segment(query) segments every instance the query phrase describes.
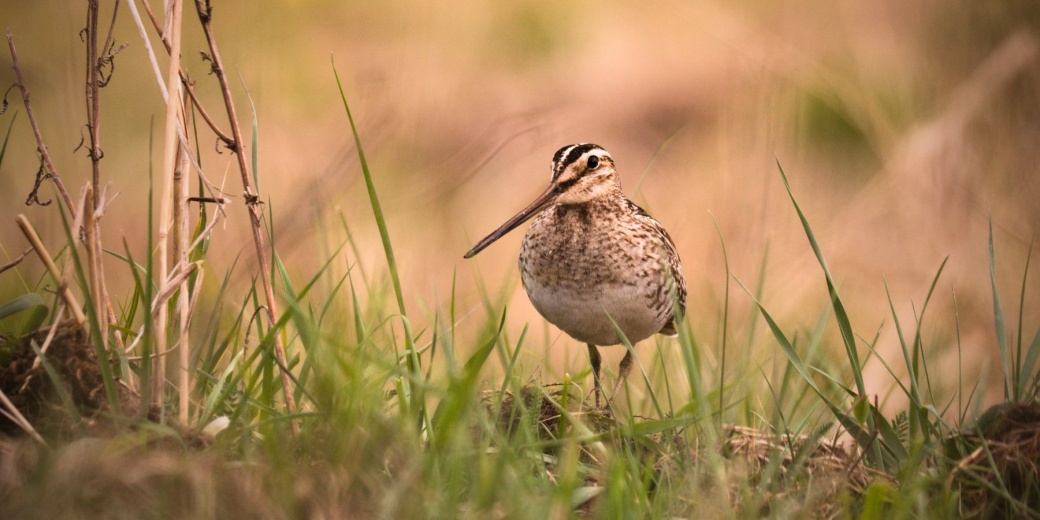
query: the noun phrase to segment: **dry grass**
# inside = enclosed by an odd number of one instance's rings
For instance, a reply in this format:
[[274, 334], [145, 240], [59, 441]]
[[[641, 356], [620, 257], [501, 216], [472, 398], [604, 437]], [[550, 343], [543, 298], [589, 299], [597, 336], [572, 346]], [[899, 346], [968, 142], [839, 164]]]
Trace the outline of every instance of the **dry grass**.
[[[684, 436], [670, 432], [645, 436], [625, 434], [626, 422], [615, 419], [609, 408], [589, 408], [577, 399], [564, 415], [558, 403], [567, 402], [563, 385], [553, 385], [546, 388], [524, 385], [516, 395], [507, 391], [499, 403], [496, 391], [486, 391], [481, 400], [501, 432], [511, 439], [527, 434], [546, 443], [545, 456], [555, 459], [568, 436], [581, 435], [575, 432], [573, 418], [580, 421], [581, 429], [611, 444], [615, 450], [632, 450], [643, 463], [649, 479], [656, 481], [694, 481], [692, 493], [722, 494], [728, 502], [728, 508], [739, 516], [784, 516], [795, 511], [812, 512], [812, 518], [837, 518], [846, 515], [850, 504], [860, 501], [868, 487], [878, 482], [893, 484], [893, 478], [864, 464], [862, 452], [838, 440], [806, 435], [779, 435], [740, 425], [725, 425], [721, 431], [720, 444], [708, 435], [706, 442], [689, 445]], [[600, 454], [587, 444], [581, 450], [581, 458], [596, 467], [585, 479], [585, 484], [592, 487], [604, 486], [606, 466]], [[705, 456], [725, 459], [724, 476], [715, 475], [698, 478], [692, 468]], [[713, 501], [691, 497], [679, 497], [674, 508], [675, 514], [691, 514], [682, 504], [697, 503], [699, 508], [712, 507]], [[767, 488], [766, 497], [747, 503], [748, 486]], [[578, 512], [594, 513], [601, 504], [593, 497]], [[549, 479], [556, 479], [554, 468], [549, 466]]]
[[[977, 446], [966, 456], [959, 460], [950, 477], [961, 489], [963, 513], [967, 516], [994, 518], [1003, 517], [1007, 518], [1034, 513], [1040, 509], [1040, 404], [1009, 403], [994, 410], [997, 416], [988, 418], [990, 422], [977, 432], [966, 432], [965, 439], [969, 446]], [[1007, 495], [993, 489], [1006, 489]]]

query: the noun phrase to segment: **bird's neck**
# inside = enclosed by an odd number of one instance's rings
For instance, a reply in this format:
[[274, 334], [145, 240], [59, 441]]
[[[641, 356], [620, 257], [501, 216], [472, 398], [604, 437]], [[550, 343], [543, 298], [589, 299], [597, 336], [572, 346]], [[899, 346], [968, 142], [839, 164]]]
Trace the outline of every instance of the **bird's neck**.
[[624, 211], [627, 206], [627, 200], [618, 190], [618, 196], [612, 195], [605, 195], [579, 202], [569, 203], [561, 203], [557, 204], [557, 217], [565, 219], [570, 218], [577, 218], [580, 220], [584, 218], [590, 218], [595, 215], [606, 215], [617, 214]]
[[567, 200], [563, 198], [556, 203], [560, 208], [569, 209], [581, 209], [588, 210], [597, 209], [610, 209], [615, 210], [626, 206], [627, 200], [622, 191], [620, 185], [616, 183], [609, 188], [597, 193], [593, 197], [576, 200]]

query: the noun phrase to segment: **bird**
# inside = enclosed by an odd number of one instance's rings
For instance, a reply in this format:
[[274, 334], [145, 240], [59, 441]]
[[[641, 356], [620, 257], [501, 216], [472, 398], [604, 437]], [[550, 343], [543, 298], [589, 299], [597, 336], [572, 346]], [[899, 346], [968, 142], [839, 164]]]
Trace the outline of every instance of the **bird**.
[[[521, 246], [518, 263], [523, 286], [532, 304], [542, 317], [573, 338], [586, 344], [594, 377], [595, 406], [599, 409], [602, 390], [600, 378], [601, 357], [598, 348], [624, 343], [618, 329], [631, 346], [658, 333], [674, 337], [685, 312], [687, 291], [680, 259], [674, 242], [661, 224], [624, 195], [613, 157], [602, 147], [588, 142], [563, 146], [552, 156], [550, 184], [547, 189], [526, 207], [476, 244], [463, 257], [469, 259], [518, 226], [533, 219]], [[616, 395], [634, 363], [630, 348], [620, 363], [617, 380], [612, 396]]]

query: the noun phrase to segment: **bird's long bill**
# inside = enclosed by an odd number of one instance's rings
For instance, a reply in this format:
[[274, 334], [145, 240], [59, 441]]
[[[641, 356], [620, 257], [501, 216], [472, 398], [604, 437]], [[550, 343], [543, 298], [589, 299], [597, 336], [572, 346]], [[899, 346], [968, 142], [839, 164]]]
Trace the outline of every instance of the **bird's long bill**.
[[528, 220], [552, 203], [558, 194], [554, 185], [550, 185], [548, 189], [534, 200], [532, 203], [487, 236], [481, 240], [469, 251], [464, 256], [464, 258], [471, 258], [491, 244], [507, 233]]

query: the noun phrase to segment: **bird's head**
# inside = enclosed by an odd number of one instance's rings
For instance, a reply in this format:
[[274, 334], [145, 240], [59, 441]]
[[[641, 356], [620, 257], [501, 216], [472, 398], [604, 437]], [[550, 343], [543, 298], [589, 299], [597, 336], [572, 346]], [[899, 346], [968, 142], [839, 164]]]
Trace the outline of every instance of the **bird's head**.
[[581, 204], [605, 197], [614, 197], [621, 193], [620, 184], [613, 160], [609, 153], [598, 145], [586, 143], [564, 146], [553, 155], [551, 181], [549, 187], [529, 205], [475, 245], [463, 258], [470, 258], [510, 231], [552, 205], [572, 205]]
[[601, 197], [616, 195], [621, 189], [612, 156], [599, 145], [584, 143], [563, 147], [553, 155], [550, 189], [555, 195], [553, 203], [567, 205], [585, 203]]

